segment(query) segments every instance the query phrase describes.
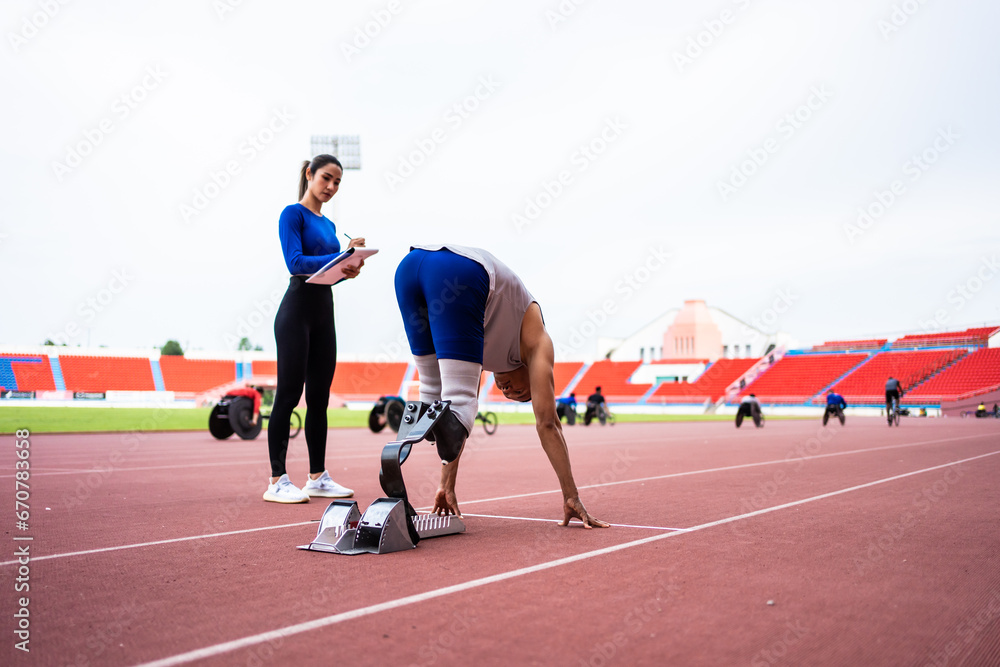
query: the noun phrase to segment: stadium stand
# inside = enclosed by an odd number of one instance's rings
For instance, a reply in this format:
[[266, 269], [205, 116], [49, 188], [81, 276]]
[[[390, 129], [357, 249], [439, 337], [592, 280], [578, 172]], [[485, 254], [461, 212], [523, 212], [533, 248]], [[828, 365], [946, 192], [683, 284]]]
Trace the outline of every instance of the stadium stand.
[[398, 394], [408, 367], [407, 362], [338, 362], [330, 392], [346, 400], [376, 400], [382, 396], [388, 395], [393, 396]]
[[557, 397], [575, 390], [570, 388], [569, 384], [584, 367], [583, 362], [555, 362], [554, 367], [554, 378], [555, 394]]
[[967, 355], [904, 395], [903, 402], [926, 402], [935, 403], [945, 400], [954, 400], [965, 394], [987, 392], [1000, 384], [1000, 348], [982, 348]]
[[968, 353], [965, 349], [936, 349], [915, 351], [889, 351], [879, 353], [833, 386], [833, 390], [842, 395], [849, 405], [861, 403], [883, 404], [885, 399], [884, 389], [886, 380], [891, 376], [899, 380], [906, 392], [930, 376]]
[[636, 403], [652, 388], [653, 384], [632, 384], [628, 380], [641, 364], [641, 361], [620, 361], [600, 360], [592, 364], [578, 382], [575, 389], [578, 401], [593, 392], [596, 386], [602, 386], [602, 393], [609, 403]]
[[159, 362], [164, 382], [164, 390], [182, 393], [193, 393], [202, 392], [227, 383], [233, 382], [236, 378], [236, 363], [230, 360], [188, 359], [182, 356], [173, 356], [167, 355], [159, 357]]
[[845, 341], [830, 341], [814, 347], [811, 349], [816, 352], [845, 352], [857, 350], [878, 350], [885, 346], [889, 339], [867, 339], [869, 340]]
[[8, 390], [25, 392], [36, 391], [51, 391], [55, 389], [55, 384], [48, 356], [42, 355], [0, 355], [0, 385]]
[[759, 358], [744, 358], [734, 359], [720, 358], [710, 366], [693, 382], [669, 382], [661, 384], [647, 400], [647, 403], [676, 403], [703, 402], [707, 400], [714, 402], [721, 398], [727, 387], [758, 362]]
[[275, 360], [252, 361], [252, 373], [256, 376], [277, 376], [277, 361]]
[[804, 403], [869, 357], [867, 354], [790, 354], [785, 356], [750, 384], [740, 393], [740, 397], [753, 392], [760, 402], [783, 403]]
[[996, 327], [982, 327], [978, 328], [972, 328], [959, 332], [947, 332], [907, 335], [893, 342], [893, 348], [906, 348], [961, 345], [970, 346], [986, 346], [991, 335], [1000, 330]]
[[103, 392], [112, 391], [155, 391], [155, 386], [149, 357], [78, 356], [74, 355], [60, 355], [59, 359], [67, 391]]
[[[554, 362], [554, 384], [556, 396], [567, 395], [571, 391], [576, 391], [570, 384], [584, 366], [584, 362]], [[515, 403], [505, 397], [495, 386], [492, 373], [486, 372], [484, 375], [479, 396], [481, 403], [495, 402], [500, 403]], [[577, 399], [582, 400], [578, 395]]]

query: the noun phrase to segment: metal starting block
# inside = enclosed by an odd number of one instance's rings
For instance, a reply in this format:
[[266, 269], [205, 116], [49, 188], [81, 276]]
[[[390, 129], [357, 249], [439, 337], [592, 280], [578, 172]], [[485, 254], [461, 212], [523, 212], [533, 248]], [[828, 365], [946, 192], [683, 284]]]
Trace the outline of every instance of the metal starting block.
[[352, 555], [363, 553], [388, 553], [415, 548], [421, 539], [465, 532], [465, 523], [458, 516], [419, 515], [409, 503], [401, 472], [401, 465], [409, 455], [412, 445], [426, 438], [432, 431], [434, 425], [450, 408], [450, 401], [438, 401], [430, 405], [410, 401], [405, 409], [397, 440], [386, 444], [381, 455], [380, 484], [388, 497], [376, 499], [361, 515], [356, 501], [334, 500], [324, 511], [317, 535], [310, 544], [296, 547], [305, 550]]
[[456, 516], [441, 516], [433, 514], [418, 514], [412, 517], [407, 515], [404, 503], [401, 499], [381, 498], [372, 503], [362, 517], [356, 501], [334, 500], [324, 512], [317, 535], [310, 544], [296, 547], [305, 550], [354, 555], [365, 553], [388, 553], [415, 548], [417, 543], [410, 537], [408, 523], [412, 523], [419, 539], [450, 535], [465, 532], [464, 522]]

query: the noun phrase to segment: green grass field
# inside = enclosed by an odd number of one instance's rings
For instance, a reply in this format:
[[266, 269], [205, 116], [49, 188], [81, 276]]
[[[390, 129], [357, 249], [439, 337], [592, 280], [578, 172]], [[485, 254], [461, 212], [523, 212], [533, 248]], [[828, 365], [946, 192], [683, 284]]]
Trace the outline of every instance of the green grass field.
[[[27, 429], [33, 433], [122, 432], [130, 431], [195, 431], [206, 430], [210, 408], [179, 409], [141, 408], [61, 407], [38, 407], [26, 406], [0, 408], [0, 434], [10, 434], [19, 429]], [[732, 416], [718, 415], [684, 415], [616, 414], [618, 423], [634, 422], [732, 421]], [[367, 427], [368, 412], [339, 408], [328, 410], [328, 423], [331, 428], [356, 427]], [[500, 424], [530, 424], [535, 422], [530, 412], [514, 413], [498, 412]]]

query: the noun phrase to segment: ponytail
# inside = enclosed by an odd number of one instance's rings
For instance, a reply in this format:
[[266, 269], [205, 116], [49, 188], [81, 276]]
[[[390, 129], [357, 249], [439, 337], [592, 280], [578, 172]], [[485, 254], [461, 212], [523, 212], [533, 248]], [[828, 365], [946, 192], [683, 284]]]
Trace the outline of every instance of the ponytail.
[[299, 192], [298, 197], [299, 201], [303, 198], [308, 187], [308, 182], [307, 173], [315, 174], [321, 168], [329, 164], [334, 164], [344, 170], [341, 162], [334, 156], [327, 154], [319, 154], [310, 161], [308, 160], [303, 161], [300, 173]]

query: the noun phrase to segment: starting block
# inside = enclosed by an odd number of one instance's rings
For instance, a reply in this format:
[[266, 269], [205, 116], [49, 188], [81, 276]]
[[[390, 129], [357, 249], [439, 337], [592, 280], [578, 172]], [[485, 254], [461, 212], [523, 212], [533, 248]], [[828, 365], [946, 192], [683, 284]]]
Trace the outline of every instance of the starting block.
[[415, 548], [421, 539], [465, 532], [464, 522], [457, 516], [419, 515], [409, 503], [401, 472], [401, 466], [408, 456], [413, 445], [431, 435], [434, 424], [450, 409], [450, 401], [438, 401], [430, 405], [410, 401], [405, 409], [397, 440], [389, 443], [383, 449], [379, 477], [381, 486], [388, 497], [376, 499], [361, 515], [356, 501], [334, 500], [324, 511], [316, 537], [310, 544], [296, 547], [305, 550], [352, 555], [363, 553], [389, 553]]

